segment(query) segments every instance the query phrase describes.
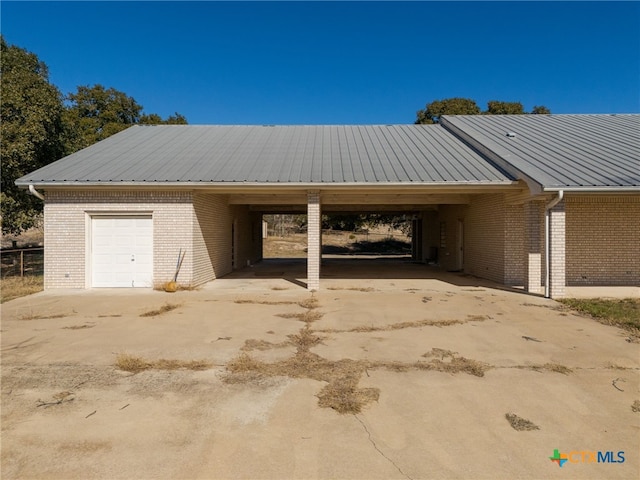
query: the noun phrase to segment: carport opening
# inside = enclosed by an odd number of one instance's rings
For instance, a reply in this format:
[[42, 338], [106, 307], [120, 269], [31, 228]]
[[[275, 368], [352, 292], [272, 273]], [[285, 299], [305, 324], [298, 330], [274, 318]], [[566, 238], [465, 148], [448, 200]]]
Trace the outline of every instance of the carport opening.
[[[366, 213], [368, 214], [327, 214], [322, 216], [322, 260], [334, 258], [368, 259], [385, 258], [405, 259], [420, 258], [421, 254], [414, 249], [421, 244], [412, 238], [413, 216], [409, 214], [392, 215]], [[263, 259], [288, 258], [307, 258], [307, 216], [302, 214], [263, 214]]]

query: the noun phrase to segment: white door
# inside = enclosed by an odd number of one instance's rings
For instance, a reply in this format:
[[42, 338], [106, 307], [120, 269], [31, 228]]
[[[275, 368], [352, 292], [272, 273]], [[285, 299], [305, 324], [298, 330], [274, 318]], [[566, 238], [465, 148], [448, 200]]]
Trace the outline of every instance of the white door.
[[153, 275], [153, 226], [151, 216], [97, 216], [92, 218], [91, 255], [92, 287], [151, 287]]

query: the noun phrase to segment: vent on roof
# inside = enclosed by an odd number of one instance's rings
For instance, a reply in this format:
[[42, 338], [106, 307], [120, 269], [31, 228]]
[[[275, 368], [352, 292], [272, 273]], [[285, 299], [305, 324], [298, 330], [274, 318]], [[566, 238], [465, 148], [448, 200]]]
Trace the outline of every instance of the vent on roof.
[[512, 138], [517, 136], [518, 135], [514, 132], [508, 132], [507, 131], [506, 136]]

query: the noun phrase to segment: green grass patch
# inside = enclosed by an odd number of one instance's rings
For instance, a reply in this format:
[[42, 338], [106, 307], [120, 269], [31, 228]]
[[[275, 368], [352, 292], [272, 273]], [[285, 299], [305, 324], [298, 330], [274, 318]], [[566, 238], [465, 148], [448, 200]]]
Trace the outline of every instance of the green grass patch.
[[612, 299], [599, 298], [583, 299], [567, 298], [559, 301], [565, 306], [580, 313], [585, 314], [604, 324], [617, 326], [629, 331], [636, 337], [640, 337], [640, 298]]

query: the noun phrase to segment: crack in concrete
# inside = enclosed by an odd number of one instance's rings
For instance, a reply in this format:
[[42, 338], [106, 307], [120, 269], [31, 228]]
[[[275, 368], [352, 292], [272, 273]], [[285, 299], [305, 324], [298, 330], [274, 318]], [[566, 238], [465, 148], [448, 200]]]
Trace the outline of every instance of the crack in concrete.
[[407, 474], [390, 458], [379, 448], [373, 439], [370, 432], [364, 422], [354, 413], [354, 416], [362, 426], [367, 434], [368, 435], [368, 439], [373, 446], [376, 451], [396, 468], [401, 475], [410, 480], [415, 480]]

